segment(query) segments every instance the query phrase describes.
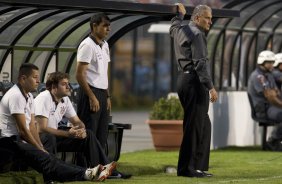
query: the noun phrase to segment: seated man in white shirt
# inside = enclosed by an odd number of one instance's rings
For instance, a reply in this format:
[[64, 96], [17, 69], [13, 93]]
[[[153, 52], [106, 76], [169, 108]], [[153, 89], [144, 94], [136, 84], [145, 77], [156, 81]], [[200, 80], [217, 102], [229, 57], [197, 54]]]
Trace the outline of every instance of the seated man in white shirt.
[[[109, 160], [102, 150], [102, 148], [99, 142], [93, 132], [85, 129], [84, 123], [79, 119], [71, 102], [68, 96], [70, 95], [69, 77], [68, 74], [60, 72], [54, 72], [49, 74], [46, 82], [46, 90], [40, 93], [35, 99], [35, 117], [39, 127], [40, 134], [40, 138], [46, 150], [54, 154], [61, 151], [66, 152], [82, 152], [86, 159], [87, 167], [92, 167], [98, 164], [108, 164]], [[58, 124], [63, 118], [64, 116], [69, 120], [72, 125], [70, 129], [66, 130], [58, 129]]]
[[[67, 164], [63, 162], [47, 152], [44, 148], [39, 138], [38, 132], [37, 132], [34, 119], [34, 100], [31, 92], [36, 91], [39, 83], [39, 71], [38, 67], [30, 63], [25, 63], [20, 66], [18, 77], [18, 83], [13, 86], [12, 88], [7, 91], [1, 100], [0, 105], [0, 128], [2, 132], [0, 139], [0, 150], [6, 150], [12, 153], [16, 159], [20, 158], [25, 161], [26, 164], [42, 174], [45, 181], [48, 182], [52, 180], [64, 182], [65, 181], [79, 181], [88, 180], [103, 181], [109, 176], [117, 164], [113, 162], [105, 166], [98, 165], [92, 169], [88, 169], [84, 167], [80, 167], [75, 165]], [[2, 155], [1, 151], [0, 155]]]
[[[46, 83], [46, 90], [40, 93], [35, 99], [35, 115], [39, 128], [40, 138], [46, 150], [54, 154], [61, 151], [66, 152], [82, 152], [86, 159], [87, 167], [92, 167], [99, 164], [105, 165], [110, 163], [110, 162], [97, 138], [91, 130], [85, 129], [84, 123], [79, 119], [69, 98], [70, 93], [69, 78], [68, 74], [60, 72], [54, 72], [49, 74]], [[121, 178], [126, 179], [131, 177], [131, 175], [122, 173], [114, 169], [112, 173], [108, 178], [111, 179], [117, 179]], [[70, 129], [66, 130], [58, 129], [58, 124], [64, 117], [68, 119], [72, 125]]]

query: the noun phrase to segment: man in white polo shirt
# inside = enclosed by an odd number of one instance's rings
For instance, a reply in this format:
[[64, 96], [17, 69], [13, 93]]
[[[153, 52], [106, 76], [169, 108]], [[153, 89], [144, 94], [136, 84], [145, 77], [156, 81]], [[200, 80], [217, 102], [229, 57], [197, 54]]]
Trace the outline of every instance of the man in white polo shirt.
[[[29, 63], [23, 63], [20, 68], [18, 78], [18, 83], [9, 90], [6, 93], [3, 97], [0, 104], [0, 129], [3, 131], [0, 139], [0, 146], [3, 150], [7, 150], [12, 153], [16, 158], [14, 159], [21, 158], [29, 166], [37, 171], [42, 173], [45, 181], [48, 182], [54, 180], [63, 182], [66, 181], [80, 181], [87, 180], [104, 181], [110, 174], [117, 164], [112, 163], [105, 166], [99, 165], [91, 169], [81, 167], [74, 165], [67, 164], [63, 162], [47, 152], [44, 148], [41, 142], [35, 125], [34, 114], [34, 102], [32, 92], [36, 91], [39, 83], [39, 74], [38, 67]], [[1, 151], [0, 155], [2, 155]]]
[[79, 118], [84, 122], [86, 127], [94, 132], [102, 147], [105, 148], [107, 137], [108, 132], [109, 112], [111, 105], [110, 97], [108, 89], [108, 64], [110, 61], [109, 48], [108, 43], [104, 40], [109, 33], [110, 29], [110, 20], [108, 16], [103, 13], [98, 13], [91, 17], [90, 22], [91, 33], [87, 38], [82, 41], [78, 48], [77, 55], [77, 59], [76, 78], [80, 86], [78, 94], [78, 98], [77, 111]]
[[[35, 99], [35, 114], [36, 120], [40, 128], [40, 138], [44, 145], [45, 149], [52, 153], [56, 154], [57, 151], [62, 152], [82, 152], [86, 159], [87, 163], [87, 167], [92, 167], [102, 163], [104, 165], [109, 163], [109, 161], [93, 132], [85, 129], [83, 122], [79, 119], [69, 98], [70, 92], [69, 79], [69, 75], [66, 73], [58, 72], [54, 72], [49, 74], [46, 82], [46, 90], [40, 93]], [[69, 120], [72, 125], [71, 129], [65, 130], [58, 129], [58, 125], [61, 120], [65, 117]]]
[[[110, 53], [108, 44], [105, 40], [109, 33], [110, 29], [110, 19], [105, 13], [96, 13], [90, 19], [90, 26], [91, 32], [89, 36], [80, 43], [77, 53], [77, 57], [76, 78], [80, 86], [78, 93], [77, 113], [79, 117], [84, 123], [87, 129], [89, 129], [93, 131], [104, 150], [106, 145], [108, 133], [109, 113], [111, 109], [111, 105], [110, 94], [108, 88], [108, 64], [110, 61]], [[114, 172], [111, 177], [122, 178], [126, 179], [132, 176], [129, 174], [123, 174], [118, 172]]]

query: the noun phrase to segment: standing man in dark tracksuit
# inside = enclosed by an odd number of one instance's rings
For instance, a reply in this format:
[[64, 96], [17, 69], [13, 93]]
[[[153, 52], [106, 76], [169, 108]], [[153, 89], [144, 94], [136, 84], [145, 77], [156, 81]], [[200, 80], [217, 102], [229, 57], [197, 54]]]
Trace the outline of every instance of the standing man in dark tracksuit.
[[209, 101], [214, 102], [217, 100], [218, 96], [211, 79], [209, 71], [209, 64], [207, 48], [206, 32], [210, 29], [212, 15], [211, 8], [205, 5], [200, 5], [196, 6], [192, 14], [191, 20], [188, 25], [181, 25], [183, 19], [186, 12], [185, 7], [180, 3], [178, 3], [178, 15], [172, 19], [172, 24], [170, 30], [170, 34], [174, 41], [175, 53], [178, 64], [179, 72], [177, 83], [177, 91], [182, 105], [184, 109], [183, 129], [184, 133], [179, 155], [177, 175], [187, 177], [211, 177], [212, 174], [207, 173], [209, 164], [210, 145], [211, 133], [211, 123], [208, 115]]

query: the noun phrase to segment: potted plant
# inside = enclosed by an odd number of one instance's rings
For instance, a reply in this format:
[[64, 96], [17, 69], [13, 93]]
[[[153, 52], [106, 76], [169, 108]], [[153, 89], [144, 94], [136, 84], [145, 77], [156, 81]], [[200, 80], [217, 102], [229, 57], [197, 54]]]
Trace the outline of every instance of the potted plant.
[[183, 130], [182, 126], [183, 122], [183, 110], [180, 102], [178, 98], [174, 96], [167, 98], [161, 98], [155, 102], [151, 111], [150, 112], [149, 120], [146, 121], [150, 128], [154, 146], [157, 151], [164, 151], [175, 150], [179, 149], [180, 145], [182, 141], [183, 134]]

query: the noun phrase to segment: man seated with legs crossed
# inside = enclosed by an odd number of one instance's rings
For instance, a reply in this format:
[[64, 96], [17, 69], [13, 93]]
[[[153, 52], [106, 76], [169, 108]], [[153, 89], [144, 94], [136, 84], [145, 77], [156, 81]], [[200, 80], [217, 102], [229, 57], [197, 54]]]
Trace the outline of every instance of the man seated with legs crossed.
[[102, 181], [106, 179], [116, 167], [116, 163], [114, 162], [105, 166], [99, 165], [91, 169], [74, 165], [68, 164], [56, 158], [53, 154], [49, 154], [44, 148], [40, 140], [38, 133], [36, 129], [34, 113], [34, 101], [32, 93], [37, 89], [39, 82], [39, 70], [37, 66], [29, 63], [21, 64], [18, 77], [18, 83], [14, 85], [11, 89], [6, 92], [1, 101], [0, 106], [0, 128], [2, 131], [0, 148], [7, 150], [13, 153], [15, 157], [15, 159], [20, 158], [26, 162], [26, 164], [42, 174], [45, 182], [52, 181], [58, 181], [62, 182], [69, 181], [80, 181], [87, 180]]

